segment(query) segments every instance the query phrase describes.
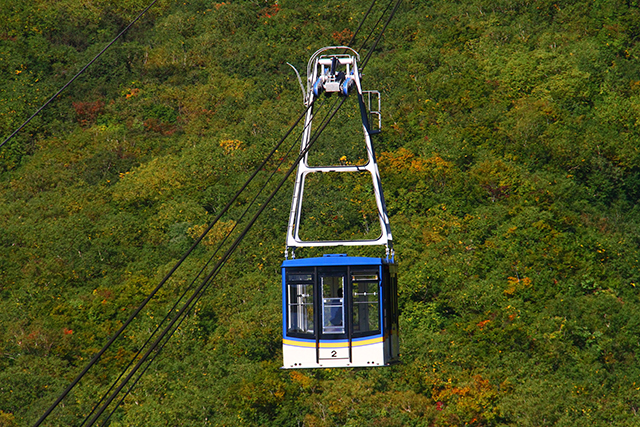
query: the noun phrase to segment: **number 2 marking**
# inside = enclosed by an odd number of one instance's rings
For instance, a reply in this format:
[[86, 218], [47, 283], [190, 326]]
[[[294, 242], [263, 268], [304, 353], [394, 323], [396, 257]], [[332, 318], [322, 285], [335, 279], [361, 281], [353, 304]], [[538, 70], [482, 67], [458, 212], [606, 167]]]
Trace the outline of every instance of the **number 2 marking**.
[[338, 351], [334, 350], [332, 351], [331, 352], [331, 357], [333, 358], [337, 357], [337, 352]]

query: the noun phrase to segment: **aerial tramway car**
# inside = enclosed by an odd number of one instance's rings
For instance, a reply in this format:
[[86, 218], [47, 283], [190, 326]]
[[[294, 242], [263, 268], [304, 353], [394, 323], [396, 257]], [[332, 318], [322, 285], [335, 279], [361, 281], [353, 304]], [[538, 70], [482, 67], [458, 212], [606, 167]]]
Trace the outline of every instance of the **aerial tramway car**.
[[[359, 55], [355, 50], [344, 46], [333, 46], [320, 49], [312, 55], [307, 68], [307, 89], [303, 90], [305, 103], [308, 108], [302, 137], [301, 152], [307, 152], [298, 167], [287, 234], [286, 258], [282, 265], [283, 357], [285, 369], [347, 367], [369, 367], [389, 365], [399, 361], [397, 279], [391, 232], [378, 169], [370, 137], [380, 130], [380, 100], [378, 91], [362, 91], [358, 65]], [[367, 171], [370, 175], [381, 232], [378, 238], [367, 240], [329, 240], [307, 241], [300, 238], [299, 234], [305, 178], [308, 174], [330, 172], [359, 173]], [[313, 117], [313, 101], [323, 93], [330, 95], [335, 92], [341, 96], [357, 96], [368, 160], [364, 165], [309, 166], [308, 159]], [[362, 245], [384, 245], [387, 251], [384, 258], [349, 256], [345, 254], [329, 254], [313, 258], [295, 258], [295, 249], [303, 247], [356, 246]], [[372, 129], [370, 117], [377, 118], [377, 129]], [[372, 110], [371, 101], [377, 99], [377, 110]]]

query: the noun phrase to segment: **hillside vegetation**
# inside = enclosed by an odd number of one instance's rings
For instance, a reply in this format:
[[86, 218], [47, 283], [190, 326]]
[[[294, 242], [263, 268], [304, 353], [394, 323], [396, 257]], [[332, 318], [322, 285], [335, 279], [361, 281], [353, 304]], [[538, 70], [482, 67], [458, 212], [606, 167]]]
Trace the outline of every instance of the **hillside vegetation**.
[[[467, 0], [434, 2], [405, 0], [373, 53], [364, 73], [364, 87], [382, 91], [383, 132], [374, 139], [394, 236], [398, 264], [402, 364], [390, 368], [281, 371], [281, 264], [293, 182], [281, 190], [192, 312], [110, 420], [110, 427], [149, 426], [610, 426], [640, 426], [640, 229], [640, 10], [636, 1]], [[320, 47], [347, 43], [371, 3], [346, 1], [238, 0], [217, 3], [203, 0], [161, 0], [136, 26], [12, 141], [0, 149], [0, 427], [31, 426], [187, 250], [303, 111], [299, 86], [288, 61], [304, 72], [309, 56]], [[8, 135], [111, 40], [147, 4], [146, 0], [1, 1], [0, 6], [0, 135]], [[275, 158], [240, 199], [130, 327], [47, 420], [49, 426], [79, 425], [211, 256], [226, 232], [246, 221], [240, 215], [272, 171], [281, 178], [294, 157]], [[334, 191], [314, 191], [310, 234], [318, 224], [345, 235], [371, 232], [365, 212], [343, 214]], [[317, 154], [357, 162], [359, 139], [342, 140], [340, 125], [351, 117], [346, 113], [328, 128]], [[357, 183], [327, 182], [332, 188], [353, 191], [351, 202], [366, 204], [366, 192]], [[358, 49], [387, 2], [378, 4], [353, 45]], [[300, 126], [290, 141], [295, 153]]]

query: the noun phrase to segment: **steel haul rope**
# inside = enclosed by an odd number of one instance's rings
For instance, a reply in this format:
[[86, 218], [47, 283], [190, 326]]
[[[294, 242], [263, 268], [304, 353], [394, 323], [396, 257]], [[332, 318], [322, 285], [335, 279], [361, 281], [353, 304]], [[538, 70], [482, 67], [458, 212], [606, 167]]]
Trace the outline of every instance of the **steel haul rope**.
[[134, 20], [129, 23], [125, 29], [124, 29], [109, 43], [88, 63], [60, 89], [43, 104], [40, 108], [12, 133], [0, 144], [0, 148], [6, 144], [10, 140], [55, 99], [96, 61], [121, 37], [153, 6], [157, 3], [158, 0], [153, 0]]
[[[342, 98], [341, 102], [329, 116], [314, 135], [308, 147], [302, 151], [281, 180], [247, 225], [207, 276], [142, 357], [111, 395], [97, 411], [93, 410], [93, 417], [89, 420], [88, 425], [94, 425], [107, 408], [148, 359], [152, 352], [160, 346], [161, 350], [183, 320], [184, 316], [199, 299], [234, 251], [244, 238], [269, 203], [286, 182], [297, 166], [344, 103], [347, 98]], [[102, 349], [97, 353], [83, 370], [72, 382], [36, 423], [34, 427], [39, 426], [78, 383], [91, 367], [95, 365], [100, 358], [122, 333], [126, 328], [156, 294], [198, 245], [244, 191], [288, 137], [313, 105], [313, 101], [299, 117], [252, 175], [194, 243], [159, 284], [112, 337]], [[364, 62], [362, 69], [366, 65], [387, 27], [393, 18], [402, 0], [397, 0], [396, 5], [370, 50]], [[141, 377], [144, 369], [127, 392], [128, 393]], [[362, 26], [362, 22], [351, 39], [355, 41], [355, 36]], [[374, 4], [372, 4], [362, 21], [368, 16]], [[143, 13], [147, 11], [157, 0], [154, 0]], [[97, 59], [96, 56], [81, 72]], [[81, 73], [78, 73], [60, 92]], [[32, 118], [48, 104], [47, 102]], [[12, 134], [0, 147], [14, 135]], [[97, 405], [104, 401], [104, 396]], [[122, 32], [124, 33], [133, 23]], [[49, 102], [59, 94], [58, 92]], [[118, 378], [122, 377], [124, 370]], [[162, 344], [162, 339], [167, 338]], [[179, 320], [178, 326], [174, 327]], [[83, 425], [87, 422], [86, 417]], [[21, 127], [14, 134], [20, 131]], [[141, 13], [136, 20], [142, 15]]]

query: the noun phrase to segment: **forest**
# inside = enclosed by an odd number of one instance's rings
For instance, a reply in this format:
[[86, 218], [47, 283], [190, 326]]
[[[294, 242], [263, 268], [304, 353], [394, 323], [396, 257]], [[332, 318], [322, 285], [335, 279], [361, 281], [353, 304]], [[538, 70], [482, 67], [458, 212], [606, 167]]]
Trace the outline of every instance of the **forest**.
[[[267, 0], [158, 0], [134, 26], [26, 127], [0, 149], [0, 427], [32, 427], [180, 259], [256, 169], [256, 178], [130, 325], [46, 419], [45, 426], [80, 426], [158, 326], [163, 326], [200, 271], [219, 258], [227, 233], [235, 237], [267, 198], [258, 189], [272, 190], [298, 154], [300, 124], [271, 161], [261, 163], [304, 110], [300, 88], [289, 62], [304, 74], [309, 57], [319, 48], [350, 43], [368, 60], [362, 85], [381, 92], [382, 132], [373, 139], [391, 224], [398, 267], [401, 363], [390, 367], [298, 370], [282, 370], [282, 261], [294, 179], [286, 182], [164, 347], [103, 424], [113, 427], [154, 426], [428, 427], [457, 426], [640, 426], [640, 2], [628, 0], [403, 0], [375, 47], [373, 43], [396, 2], [372, 2]], [[0, 0], [0, 136], [5, 139], [100, 51], [150, 3], [146, 0]], [[329, 177], [314, 182], [304, 233], [328, 236], [366, 235], [375, 232], [365, 184]], [[350, 99], [314, 147], [317, 158], [355, 164], [362, 158], [362, 134]], [[383, 256], [384, 248], [329, 248], [330, 252]], [[328, 250], [307, 248], [297, 256], [315, 256]]]

